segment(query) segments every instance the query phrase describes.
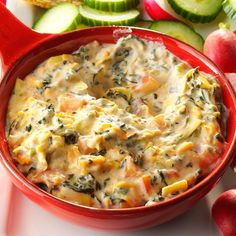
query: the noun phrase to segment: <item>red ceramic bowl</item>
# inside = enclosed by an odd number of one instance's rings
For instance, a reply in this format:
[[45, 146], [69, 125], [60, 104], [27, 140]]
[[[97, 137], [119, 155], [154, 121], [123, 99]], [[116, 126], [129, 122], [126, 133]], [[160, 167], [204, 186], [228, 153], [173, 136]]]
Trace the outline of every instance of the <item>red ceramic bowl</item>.
[[[189, 46], [174, 39], [152, 31], [136, 28], [114, 27], [100, 27], [84, 29], [61, 35], [52, 35], [38, 34], [25, 27], [18, 21], [0, 4], [0, 19], [5, 19], [0, 21], [0, 54], [2, 61], [2, 81], [0, 85], [0, 145], [1, 161], [10, 176], [12, 181], [24, 194], [37, 204], [51, 212], [71, 222], [77, 223], [86, 226], [104, 229], [117, 230], [139, 229], [149, 227], [160, 224], [173, 218], [187, 210], [196, 202], [207, 194], [214, 186], [221, 177], [230, 164], [232, 160], [235, 148], [236, 137], [235, 132], [236, 120], [236, 101], [234, 93], [229, 83], [222, 72], [208, 59], [199, 52]], [[10, 155], [4, 131], [5, 127], [5, 116], [9, 99], [17, 77], [23, 78], [35, 68], [41, 62], [51, 56], [64, 53], [69, 53], [77, 49], [80, 45], [89, 43], [93, 40], [97, 40], [102, 43], [108, 43], [115, 42], [116, 38], [128, 33], [131, 33], [144, 39], [161, 42], [173, 53], [193, 66], [199, 66], [201, 70], [216, 76], [221, 86], [223, 93], [223, 101], [228, 110], [227, 131], [227, 143], [225, 151], [217, 165], [209, 175], [192, 188], [172, 199], [160, 203], [156, 205], [125, 209], [99, 209], [76, 205], [56, 198], [40, 189], [28, 181], [18, 170], [14, 164]], [[117, 29], [121, 30], [119, 33]]]

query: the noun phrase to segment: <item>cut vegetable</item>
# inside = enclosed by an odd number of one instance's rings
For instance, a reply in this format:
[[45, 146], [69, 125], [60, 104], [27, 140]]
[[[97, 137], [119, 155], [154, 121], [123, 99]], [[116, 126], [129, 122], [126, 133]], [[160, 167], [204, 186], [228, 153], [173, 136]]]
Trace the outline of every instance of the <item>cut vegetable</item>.
[[151, 26], [152, 22], [153, 21], [139, 21], [133, 26], [143, 28], [149, 28]]
[[223, 3], [223, 8], [226, 14], [230, 17], [235, 21], [236, 21], [236, 0], [224, 0]]
[[103, 25], [101, 26], [108, 25], [131, 25], [135, 24], [139, 17], [139, 11], [135, 10], [131, 10], [119, 13], [115, 12], [108, 12], [96, 10], [89, 7], [83, 5], [83, 6], [80, 7], [80, 13], [84, 24], [92, 26], [96, 26]]
[[190, 27], [180, 22], [171, 20], [160, 20], [162, 21], [157, 21], [151, 24], [150, 29], [166, 34], [182, 41], [194, 47], [200, 51], [204, 50], [203, 49], [204, 40], [203, 39], [201, 35], [196, 32]]
[[212, 216], [215, 222], [222, 233], [222, 235], [227, 236], [232, 236], [236, 235], [235, 219], [236, 205], [236, 189], [231, 189], [227, 191], [220, 194], [220, 195], [214, 203], [212, 207]]
[[236, 68], [235, 64], [236, 58], [236, 37], [235, 33], [226, 28], [222, 28], [220, 29], [215, 31], [210, 34], [206, 39], [204, 46], [204, 54], [210, 58], [223, 72], [228, 73], [236, 73]]
[[90, 26], [88, 26], [84, 24], [81, 23], [77, 25], [76, 29], [88, 28]]
[[180, 18], [181, 17], [177, 15], [175, 11], [174, 11], [166, 0], [144, 0], [144, 6], [146, 10], [150, 17], [154, 20], [175, 20]]
[[41, 18], [37, 21], [33, 27], [36, 31], [43, 33], [59, 33], [68, 31], [73, 30], [77, 28], [81, 20], [78, 7], [72, 4], [68, 3], [64, 3], [56, 6], [50, 9], [43, 14]]
[[113, 12], [120, 12], [124, 11], [129, 10], [136, 7], [138, 5], [139, 1], [140, 0], [84, 0], [84, 4], [92, 8], [99, 10]]
[[222, 0], [206, 0], [202, 1], [196, 0], [187, 0], [189, 1], [183, 0], [168, 0], [169, 3], [176, 12], [177, 13], [183, 17], [195, 23], [205, 23], [214, 20], [221, 10], [222, 8]]
[[162, 195], [165, 197], [169, 195], [170, 194], [174, 194], [179, 191], [186, 191], [188, 187], [188, 184], [186, 180], [182, 180], [178, 181], [172, 184], [162, 188]]

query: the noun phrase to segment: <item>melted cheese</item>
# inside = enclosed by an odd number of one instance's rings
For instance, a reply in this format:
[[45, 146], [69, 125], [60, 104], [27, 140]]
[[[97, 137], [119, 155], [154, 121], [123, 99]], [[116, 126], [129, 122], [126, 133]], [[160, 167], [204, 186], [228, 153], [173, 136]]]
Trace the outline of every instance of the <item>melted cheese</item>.
[[213, 76], [200, 72], [197, 68], [193, 68], [169, 52], [163, 45], [129, 36], [120, 40], [115, 44], [99, 45], [96, 41], [81, 47], [71, 55], [61, 55], [50, 58], [41, 64], [23, 80], [17, 80], [8, 108], [6, 133], [13, 157], [18, 167], [31, 181], [59, 198], [79, 204], [107, 208], [121, 208], [148, 205], [170, 198], [194, 185], [198, 179], [209, 173], [216, 163], [224, 148], [224, 144], [218, 119], [220, 115], [215, 98], [215, 92], [219, 86]]

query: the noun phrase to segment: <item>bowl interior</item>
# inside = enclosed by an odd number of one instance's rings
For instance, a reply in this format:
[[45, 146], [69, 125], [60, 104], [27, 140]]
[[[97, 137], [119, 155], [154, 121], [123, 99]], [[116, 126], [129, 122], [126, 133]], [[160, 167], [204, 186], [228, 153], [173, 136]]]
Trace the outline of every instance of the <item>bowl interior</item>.
[[[234, 93], [223, 73], [209, 60], [199, 52], [191, 47], [172, 38], [153, 31], [135, 28], [113, 27], [95, 27], [72, 32], [58, 36], [39, 44], [19, 59], [17, 61], [8, 71], [0, 85], [0, 148], [2, 152], [3, 163], [11, 173], [18, 176], [18, 177], [23, 184], [26, 180], [24, 177], [18, 170], [12, 161], [8, 148], [5, 135], [5, 117], [10, 96], [16, 80], [16, 78], [23, 78], [32, 71], [33, 71], [36, 66], [51, 56], [73, 52], [81, 46], [95, 40], [99, 41], [101, 43], [113, 43], [120, 37], [131, 33], [141, 38], [149, 40], [163, 43], [168, 50], [183, 60], [188, 62], [193, 67], [199, 67], [200, 70], [213, 75], [218, 79], [222, 90], [223, 103], [227, 109], [227, 134], [226, 138], [227, 142], [226, 148], [221, 158], [222, 161], [218, 162], [217, 166], [220, 166], [225, 169], [232, 157], [235, 147], [236, 103]], [[210, 173], [207, 178], [209, 178], [217, 171]], [[215, 167], [216, 170], [219, 167]]]

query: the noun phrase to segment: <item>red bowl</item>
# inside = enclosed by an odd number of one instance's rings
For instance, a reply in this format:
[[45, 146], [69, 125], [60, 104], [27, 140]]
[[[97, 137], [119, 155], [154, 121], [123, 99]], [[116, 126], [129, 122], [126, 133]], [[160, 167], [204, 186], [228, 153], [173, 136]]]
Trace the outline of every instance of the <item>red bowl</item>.
[[[19, 22], [0, 4], [0, 19], [6, 19], [4, 23], [0, 22], [0, 54], [2, 61], [3, 78], [0, 87], [0, 151], [1, 161], [10, 176], [12, 181], [23, 193], [33, 201], [42, 207], [71, 222], [77, 223], [86, 226], [104, 229], [115, 230], [125, 230], [145, 228], [160, 224], [169, 220], [184, 212], [209, 192], [219, 180], [232, 161], [235, 149], [236, 135], [235, 127], [236, 125], [236, 100], [235, 95], [229, 83], [222, 72], [206, 57], [191, 47], [172, 38], [153, 31], [135, 28], [119, 27], [97, 27], [84, 29], [61, 35], [52, 35], [38, 34], [25, 27]], [[69, 53], [75, 50], [81, 45], [96, 40], [102, 43], [110, 43], [127, 33], [131, 33], [141, 38], [153, 41], [161, 42], [174, 54], [187, 62], [194, 67], [199, 66], [201, 70], [216, 76], [221, 86], [223, 97], [223, 102], [228, 110], [227, 129], [227, 144], [224, 152], [216, 166], [209, 175], [192, 188], [174, 198], [164, 201], [152, 206], [146, 206], [124, 209], [99, 209], [73, 204], [57, 198], [43, 191], [27, 180], [14, 164], [11, 157], [5, 135], [5, 116], [9, 99], [17, 77], [23, 78], [35, 68], [40, 63], [48, 57], [64, 53]], [[10, 30], [14, 28], [14, 32]]]

